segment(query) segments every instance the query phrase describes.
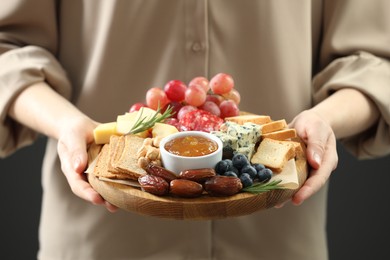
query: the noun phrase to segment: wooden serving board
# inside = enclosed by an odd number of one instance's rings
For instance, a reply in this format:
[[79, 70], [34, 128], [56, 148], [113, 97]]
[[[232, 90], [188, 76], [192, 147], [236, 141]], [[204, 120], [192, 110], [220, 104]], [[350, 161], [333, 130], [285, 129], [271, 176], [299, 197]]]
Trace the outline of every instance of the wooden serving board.
[[169, 196], [160, 197], [140, 190], [140, 189], [130, 186], [111, 182], [101, 181], [92, 174], [88, 174], [88, 179], [92, 187], [107, 201], [120, 208], [141, 214], [146, 215], [164, 218], [184, 220], [205, 220], [220, 219], [247, 215], [257, 211], [270, 208], [291, 198], [303, 184], [307, 178], [308, 172], [307, 160], [301, 159], [296, 161], [299, 183], [299, 188], [295, 189], [274, 190], [258, 194], [253, 194], [245, 192], [239, 193], [233, 196], [225, 197], [214, 197], [207, 195], [197, 198], [180, 198]]

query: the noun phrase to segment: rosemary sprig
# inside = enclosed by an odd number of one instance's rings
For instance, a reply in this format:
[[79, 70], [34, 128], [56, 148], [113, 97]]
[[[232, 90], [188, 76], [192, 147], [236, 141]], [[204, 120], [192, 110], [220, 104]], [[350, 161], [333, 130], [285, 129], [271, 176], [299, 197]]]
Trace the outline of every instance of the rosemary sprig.
[[147, 119], [147, 116], [142, 117], [142, 109], [139, 117], [132, 127], [129, 132], [126, 133], [126, 135], [131, 134], [136, 134], [147, 130], [154, 126], [155, 123], [160, 122], [161, 122], [167, 118], [169, 118], [172, 114], [173, 107], [170, 106], [169, 105], [163, 114], [159, 113], [161, 112], [161, 110], [159, 106], [155, 114], [149, 119]]
[[259, 182], [247, 187], [242, 189], [242, 191], [253, 193], [261, 193], [266, 192], [271, 190], [284, 189], [283, 187], [278, 185], [282, 180], [273, 180], [273, 181], [265, 183], [263, 182]]

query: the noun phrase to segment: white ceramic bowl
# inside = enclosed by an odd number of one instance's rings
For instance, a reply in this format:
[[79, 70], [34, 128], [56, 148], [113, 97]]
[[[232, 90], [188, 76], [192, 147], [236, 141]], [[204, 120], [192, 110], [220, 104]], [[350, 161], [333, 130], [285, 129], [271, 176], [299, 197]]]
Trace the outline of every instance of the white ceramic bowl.
[[[161, 159], [164, 167], [169, 170], [177, 174], [184, 170], [191, 169], [210, 168], [214, 168], [217, 163], [222, 159], [222, 152], [223, 144], [219, 138], [209, 133], [198, 131], [185, 131], [172, 134], [164, 138], [160, 142], [160, 149]], [[165, 148], [165, 144], [170, 141], [174, 139], [180, 137], [187, 136], [189, 135], [193, 135], [205, 137], [211, 139], [217, 143], [217, 150], [209, 154], [201, 156], [191, 157], [182, 156], [170, 153]]]

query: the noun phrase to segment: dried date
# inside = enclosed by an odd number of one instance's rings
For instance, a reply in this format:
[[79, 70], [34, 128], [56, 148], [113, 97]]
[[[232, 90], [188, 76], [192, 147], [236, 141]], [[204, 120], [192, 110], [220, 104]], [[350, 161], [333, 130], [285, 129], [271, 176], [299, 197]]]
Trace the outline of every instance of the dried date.
[[150, 175], [145, 175], [138, 178], [138, 181], [141, 187], [141, 190], [148, 192], [155, 195], [161, 196], [165, 195], [169, 193], [169, 183], [164, 179], [162, 177]]
[[201, 196], [203, 192], [203, 186], [200, 184], [196, 182], [190, 180], [182, 179], [175, 179], [170, 182], [170, 193], [173, 195], [180, 197], [193, 198]]
[[168, 182], [168, 183], [173, 180], [176, 179], [177, 179], [177, 175], [161, 166], [151, 163], [150, 163], [145, 167], [145, 171], [149, 174], [154, 176], [158, 176], [162, 178]]
[[204, 186], [204, 188], [210, 195], [215, 196], [229, 196], [234, 195], [241, 191], [242, 187], [243, 187], [240, 179], [237, 177], [219, 176], [219, 175], [211, 178], [205, 181]]
[[191, 169], [180, 172], [179, 177], [183, 179], [191, 180], [199, 183], [203, 183], [208, 179], [217, 175], [214, 169], [212, 168], [202, 168], [200, 169]]

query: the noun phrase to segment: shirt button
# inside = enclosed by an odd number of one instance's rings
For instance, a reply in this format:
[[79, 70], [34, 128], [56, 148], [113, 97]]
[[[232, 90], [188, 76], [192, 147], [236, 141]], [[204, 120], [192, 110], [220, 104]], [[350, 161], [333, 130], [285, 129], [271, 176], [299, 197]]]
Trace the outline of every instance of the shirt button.
[[202, 44], [198, 42], [194, 42], [192, 45], [192, 51], [197, 52], [201, 51], [203, 48]]

